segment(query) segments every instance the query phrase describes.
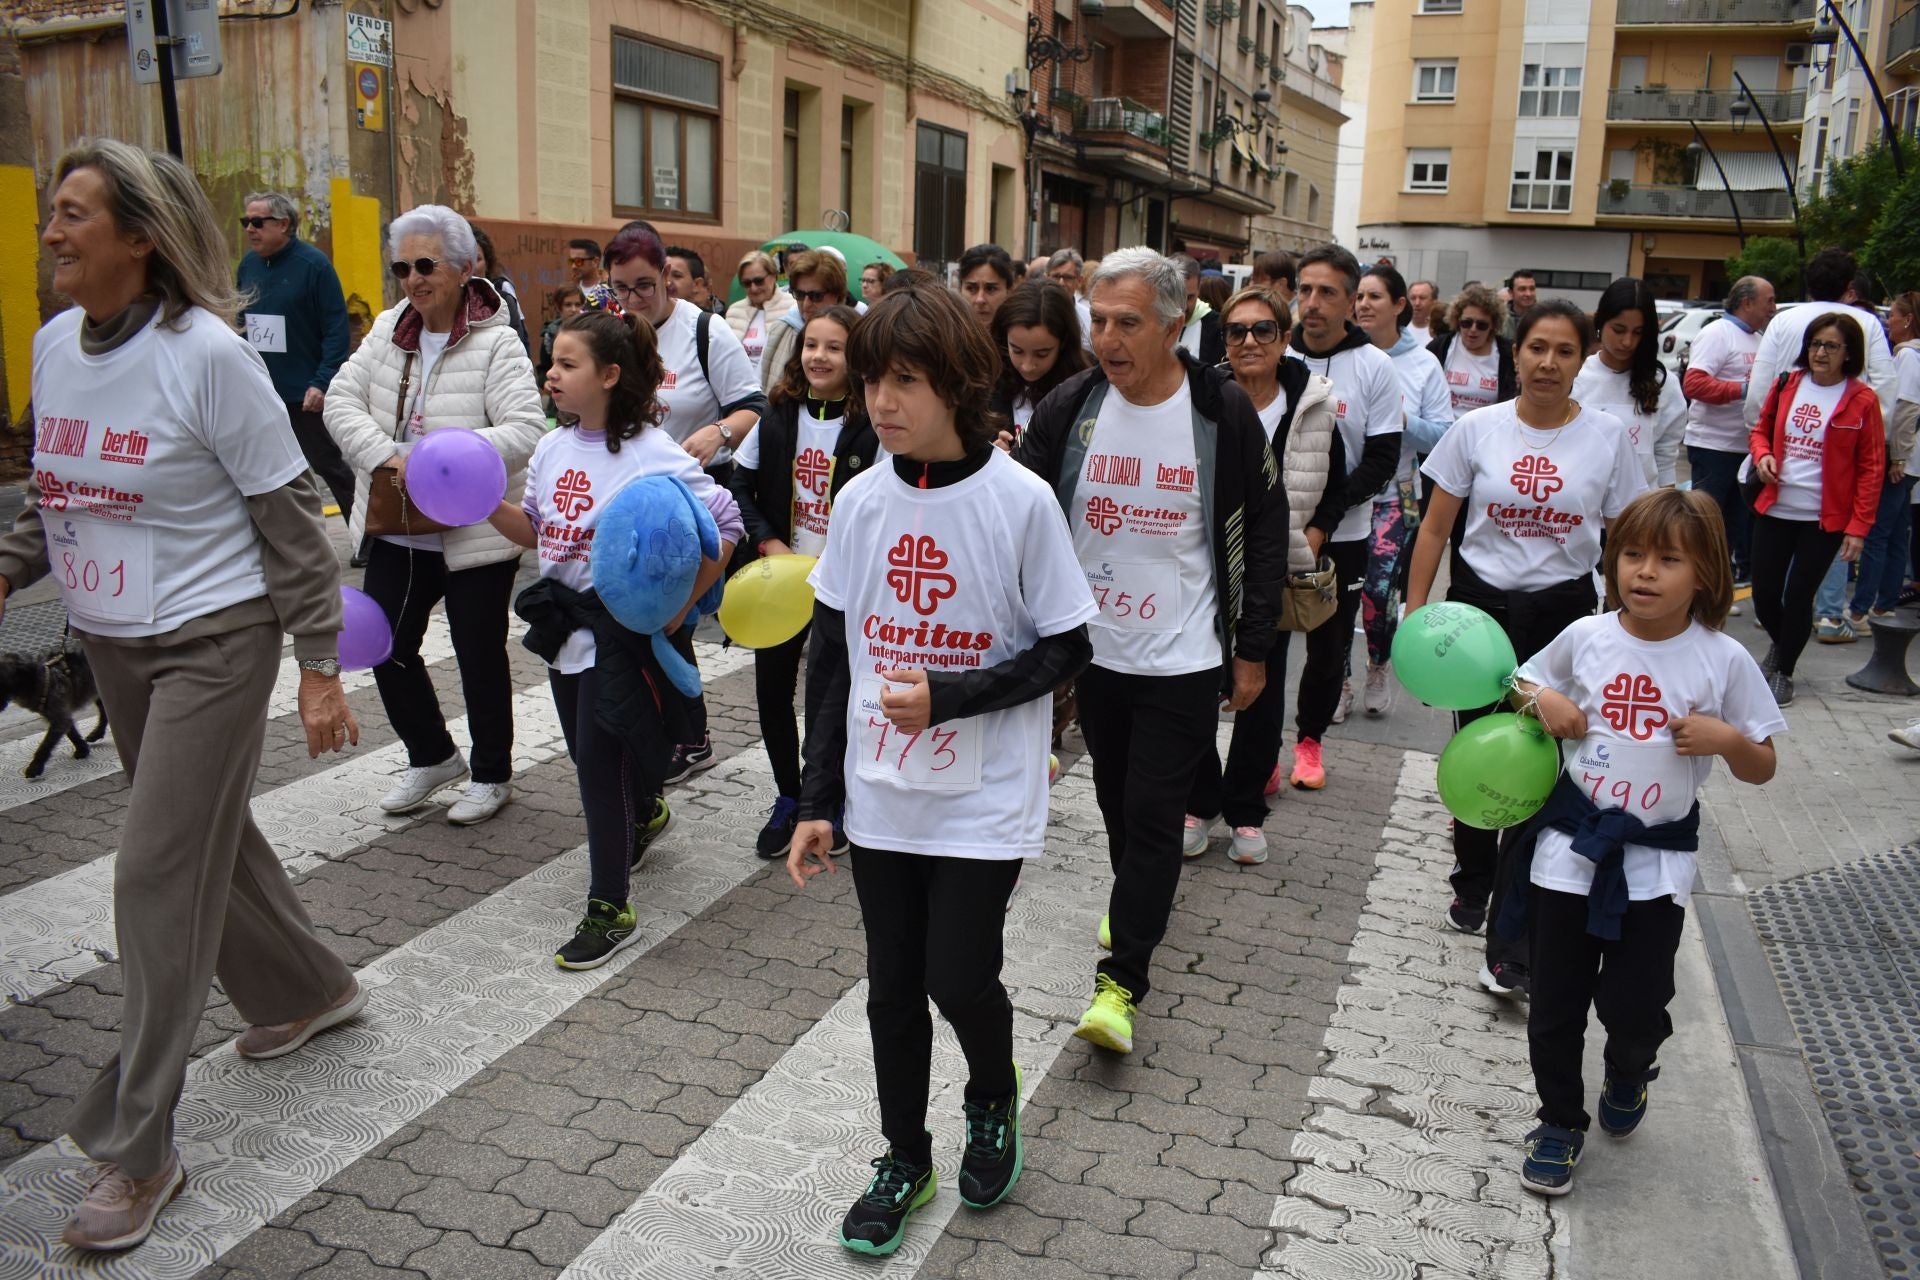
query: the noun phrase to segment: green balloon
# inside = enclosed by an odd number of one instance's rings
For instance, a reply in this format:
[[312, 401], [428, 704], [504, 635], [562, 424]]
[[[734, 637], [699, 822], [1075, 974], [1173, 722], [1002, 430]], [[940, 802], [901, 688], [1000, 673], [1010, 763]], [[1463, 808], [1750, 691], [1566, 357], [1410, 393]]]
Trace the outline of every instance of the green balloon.
[[1456, 733], [1441, 753], [1438, 763], [1438, 791], [1443, 802], [1457, 820], [1479, 829], [1497, 830], [1523, 823], [1542, 807], [1555, 786], [1562, 765], [1558, 746], [1535, 719], [1511, 713], [1495, 713], [1473, 721]]
[[1494, 704], [1505, 695], [1506, 682], [1518, 665], [1511, 639], [1488, 613], [1471, 605], [1439, 601], [1416, 610], [1398, 625], [1390, 653], [1396, 677], [1415, 698], [1433, 707], [1451, 710], [1470, 710]]

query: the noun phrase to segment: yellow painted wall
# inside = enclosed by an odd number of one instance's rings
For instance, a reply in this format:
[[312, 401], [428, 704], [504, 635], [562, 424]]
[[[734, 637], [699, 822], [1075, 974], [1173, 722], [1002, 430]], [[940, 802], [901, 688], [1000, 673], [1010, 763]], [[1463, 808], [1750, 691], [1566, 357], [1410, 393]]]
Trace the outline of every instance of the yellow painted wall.
[[521, 218], [521, 130], [533, 124], [518, 102], [520, 49], [511, 37], [518, 29], [518, 0], [462, 0], [459, 22], [452, 24], [452, 85], [456, 103], [475, 104], [496, 101], [507, 108], [469, 112], [485, 121], [485, 128], [468, 127], [465, 138], [473, 159], [473, 213], [480, 217]]
[[11, 422], [24, 412], [30, 395], [31, 343], [40, 322], [36, 285], [39, 221], [33, 170], [25, 166], [0, 166], [0, 262], [8, 265], [0, 274], [0, 358], [4, 359], [8, 397], [7, 422]]
[[331, 179], [333, 262], [344, 292], [349, 299], [358, 294], [376, 315], [384, 308], [384, 279], [380, 203], [376, 197], [354, 195], [349, 179]]

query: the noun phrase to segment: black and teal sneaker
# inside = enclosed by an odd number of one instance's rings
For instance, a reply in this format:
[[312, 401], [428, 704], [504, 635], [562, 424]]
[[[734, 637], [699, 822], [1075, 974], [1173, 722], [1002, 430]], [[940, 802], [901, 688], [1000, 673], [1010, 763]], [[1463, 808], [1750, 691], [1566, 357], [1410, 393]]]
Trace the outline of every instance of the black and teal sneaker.
[[972, 1209], [988, 1209], [1004, 1199], [1017, 1181], [1023, 1168], [1023, 1146], [1019, 1124], [1022, 1074], [1017, 1062], [1014, 1067], [1015, 1089], [1011, 1096], [989, 1103], [963, 1103], [966, 1137], [958, 1180], [959, 1195], [963, 1204]]
[[848, 1211], [840, 1227], [840, 1242], [852, 1252], [875, 1256], [889, 1255], [897, 1249], [903, 1237], [905, 1224], [912, 1212], [929, 1202], [937, 1190], [937, 1176], [932, 1164], [918, 1165], [897, 1158], [891, 1150], [871, 1162], [876, 1172], [867, 1189]]
[[587, 970], [599, 967], [636, 939], [636, 916], [629, 905], [616, 906], [595, 898], [589, 901], [587, 912], [571, 939], [553, 956], [556, 966], [570, 970]]
[[1580, 1131], [1542, 1123], [1526, 1136], [1526, 1153], [1521, 1174], [1521, 1183], [1526, 1190], [1548, 1196], [1566, 1195], [1571, 1189], [1574, 1169], [1578, 1162], [1583, 1148], [1585, 1135]]
[[1647, 1108], [1647, 1090], [1644, 1083], [1629, 1085], [1617, 1083], [1610, 1076], [1604, 1079], [1597, 1106], [1597, 1120], [1603, 1131], [1615, 1138], [1626, 1138], [1636, 1130], [1645, 1116]]
[[636, 822], [633, 829], [630, 866], [637, 867], [650, 847], [672, 824], [672, 811], [662, 795], [654, 795], [649, 803], [643, 802], [642, 809], [648, 816]]

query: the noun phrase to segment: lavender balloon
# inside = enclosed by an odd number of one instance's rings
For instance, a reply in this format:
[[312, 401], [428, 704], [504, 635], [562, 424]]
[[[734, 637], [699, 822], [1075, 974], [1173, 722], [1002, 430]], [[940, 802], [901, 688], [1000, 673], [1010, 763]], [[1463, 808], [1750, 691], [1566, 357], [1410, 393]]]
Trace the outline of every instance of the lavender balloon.
[[370, 669], [385, 661], [391, 655], [393, 644], [392, 630], [384, 610], [367, 594], [351, 586], [341, 585], [340, 590], [344, 611], [344, 620], [338, 639], [338, 660], [344, 669]]
[[507, 479], [506, 465], [500, 454], [477, 432], [463, 428], [443, 428], [433, 431], [413, 447], [407, 460], [405, 481], [408, 492], [421, 511], [435, 521], [454, 527], [482, 523], [492, 514], [504, 496]]

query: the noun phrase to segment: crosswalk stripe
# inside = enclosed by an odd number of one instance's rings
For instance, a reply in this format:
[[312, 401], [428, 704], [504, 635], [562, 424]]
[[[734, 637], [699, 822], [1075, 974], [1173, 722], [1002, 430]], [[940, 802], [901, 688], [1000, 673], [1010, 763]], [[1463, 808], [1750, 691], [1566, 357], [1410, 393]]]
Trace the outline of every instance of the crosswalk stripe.
[[[0, 897], [0, 995], [21, 1004], [114, 958], [115, 939], [112, 910], [113, 855], [108, 855]], [[297, 875], [420, 820], [420, 813], [398, 816], [381, 813], [374, 802], [407, 764], [405, 746], [395, 741], [378, 750], [349, 758], [333, 767], [255, 796], [251, 804], [256, 824], [275, 847], [290, 875]], [[545, 681], [520, 690], [513, 703], [515, 770], [530, 769], [564, 753], [565, 743]], [[735, 671], [717, 647], [703, 645], [702, 664]], [[465, 717], [448, 723], [457, 742], [466, 739]]]
[[[0, 744], [0, 813], [52, 796], [99, 778], [119, 773], [122, 768], [110, 733], [93, 747], [92, 753], [86, 760], [74, 760], [70, 745], [57, 746], [41, 779], [26, 779], [22, 773], [45, 729], [45, 722], [35, 715], [27, 734]], [[269, 720], [297, 712], [298, 672], [289, 646], [285, 651], [266, 713]], [[433, 614], [421, 650], [423, 659], [431, 665], [454, 657], [443, 613]], [[374, 685], [371, 671], [353, 671], [342, 675], [342, 686], [350, 693]], [[91, 730], [98, 714], [90, 710], [79, 723], [83, 735]]]
[[587, 880], [583, 844], [371, 963], [358, 973], [371, 995], [365, 1015], [284, 1059], [249, 1063], [223, 1047], [191, 1064], [176, 1118], [176, 1139], [189, 1174], [186, 1189], [138, 1251], [99, 1263], [81, 1261], [57, 1243], [59, 1231], [84, 1188], [82, 1158], [68, 1139], [41, 1147], [0, 1172], [0, 1275], [52, 1280], [185, 1280], [366, 1153], [674, 933], [763, 865], [740, 842], [739, 827], [696, 814], [685, 802], [706, 795], [717, 809], [736, 806], [739, 786], [771, 779], [763, 749], [755, 747], [694, 778], [681, 791], [676, 822], [635, 873], [630, 896], [639, 919], [638, 940], [598, 970], [562, 972], [548, 958], [579, 918]]
[[[691, 1273], [752, 1276], [757, 1280], [816, 1280], [836, 1276], [908, 1276], [917, 1271], [959, 1205], [956, 1178], [966, 1064], [949, 1026], [937, 1016], [929, 1120], [942, 1185], [933, 1200], [913, 1217], [899, 1250], [885, 1259], [855, 1258], [838, 1243], [838, 1221], [871, 1176], [866, 1160], [881, 1150], [864, 979], [858, 982], [566, 1269], [560, 1280], [682, 1280]], [[1042, 858], [1027, 861], [1007, 917], [1003, 976], [1015, 1006], [1015, 1052], [1029, 1097], [1044, 1078], [1090, 997], [1097, 921], [1106, 908], [1111, 880], [1103, 843], [1078, 843], [1063, 829]], [[1099, 821], [1084, 757], [1052, 790], [1052, 817]]]

